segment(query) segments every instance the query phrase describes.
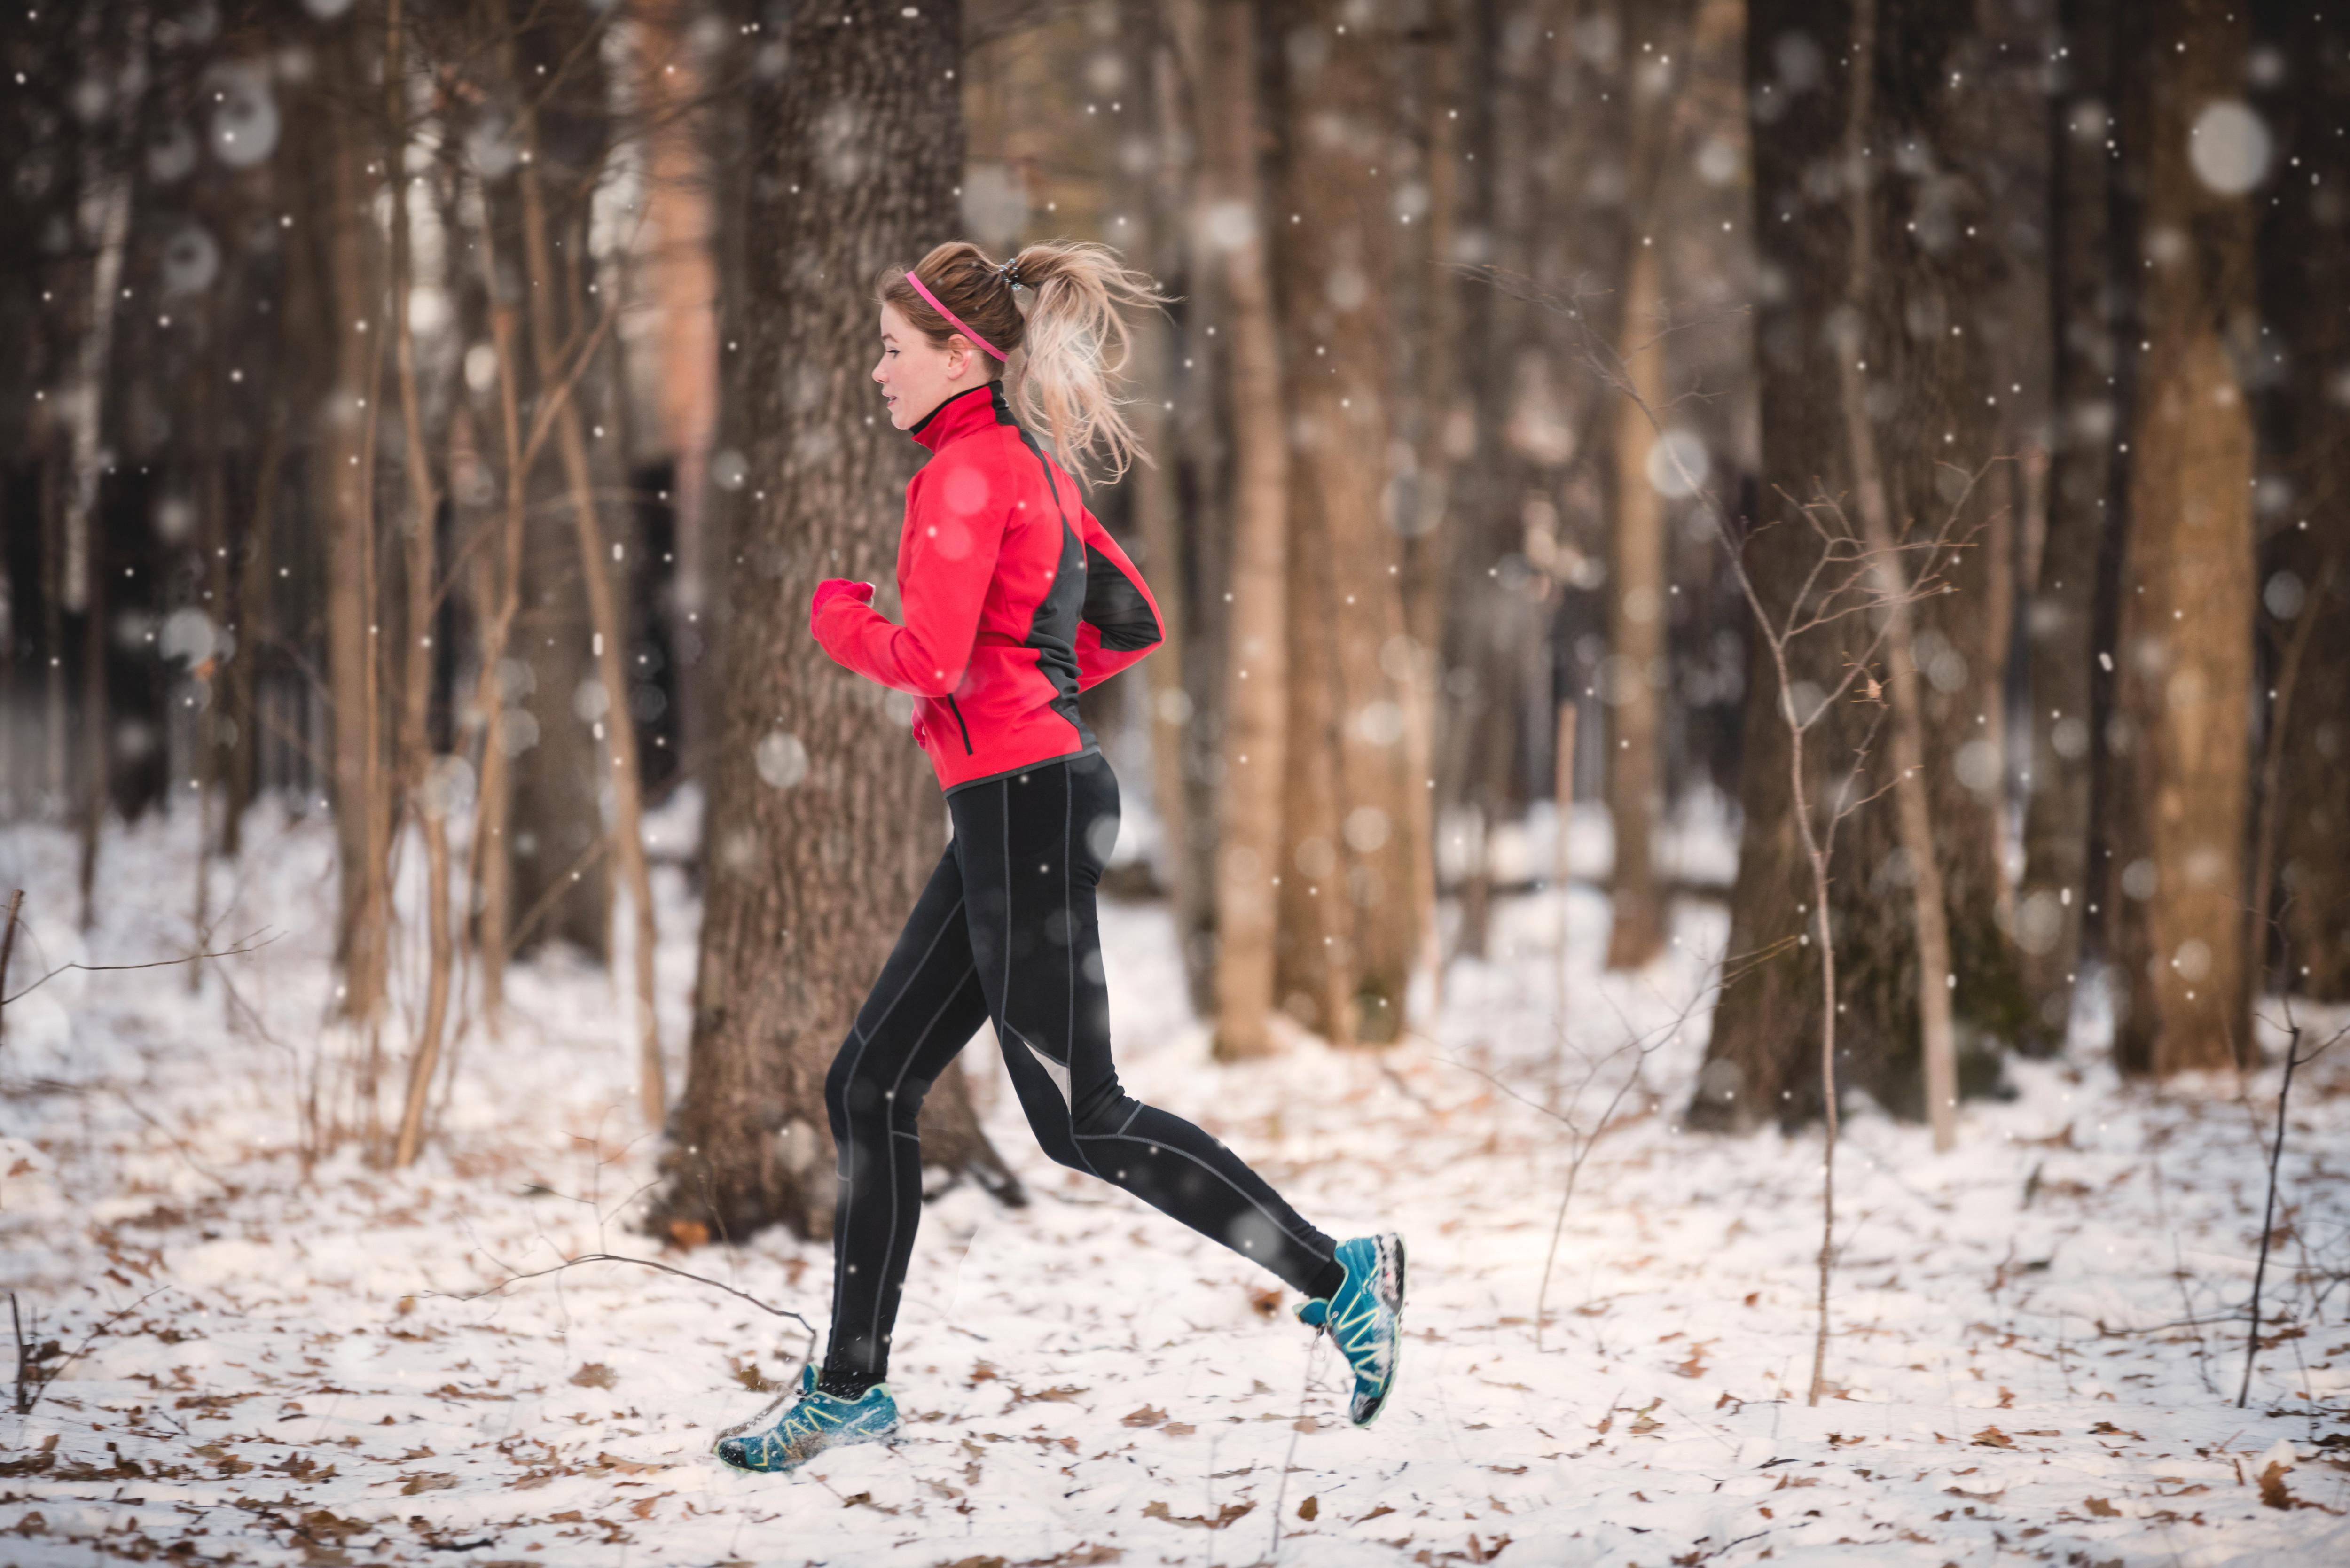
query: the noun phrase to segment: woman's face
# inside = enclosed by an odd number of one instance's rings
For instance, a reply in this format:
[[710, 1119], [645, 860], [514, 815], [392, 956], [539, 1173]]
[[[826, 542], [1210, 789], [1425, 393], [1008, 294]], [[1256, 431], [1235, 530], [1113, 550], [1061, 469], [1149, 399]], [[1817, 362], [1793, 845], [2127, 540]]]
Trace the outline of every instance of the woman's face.
[[919, 422], [949, 397], [985, 380], [978, 352], [960, 333], [952, 335], [946, 348], [936, 348], [891, 305], [882, 305], [879, 318], [881, 354], [872, 374], [884, 394], [891, 423], [902, 431]]

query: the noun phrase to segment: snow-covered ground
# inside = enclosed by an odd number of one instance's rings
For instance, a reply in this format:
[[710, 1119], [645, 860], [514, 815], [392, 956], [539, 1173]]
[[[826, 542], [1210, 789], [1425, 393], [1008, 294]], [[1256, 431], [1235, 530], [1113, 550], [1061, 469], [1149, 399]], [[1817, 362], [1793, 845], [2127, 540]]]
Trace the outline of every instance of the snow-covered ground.
[[[242, 880], [218, 872], [219, 939], [268, 927], [275, 943], [211, 968], [194, 995], [185, 969], [65, 973], [8, 1010], [0, 1062], [0, 1275], [68, 1351], [123, 1307], [29, 1416], [0, 1415], [0, 1563], [1853, 1563], [2350, 1562], [2350, 1288], [2344, 1160], [2350, 1060], [2323, 1062], [2296, 1083], [2268, 1303], [2284, 1320], [2237, 1405], [2248, 1296], [2278, 1076], [2162, 1096], [2120, 1085], [2100, 1060], [2017, 1067], [2018, 1100], [1966, 1108], [1955, 1155], [1861, 1106], [1847, 1125], [1827, 1400], [1807, 1407], [1818, 1237], [1819, 1137], [1702, 1138], [1676, 1130], [1702, 1048], [1707, 965], [1726, 934], [1718, 907], [1684, 905], [1673, 954], [1642, 975], [1598, 975], [1605, 907], [1575, 892], [1562, 1040], [1552, 901], [1508, 903], [1492, 963], [1458, 965], [1428, 1031], [1381, 1054], [1303, 1042], [1263, 1065], [1216, 1066], [1183, 1000], [1170, 924], [1159, 908], [1109, 905], [1104, 921], [1122, 1071], [1135, 1093], [1201, 1121], [1335, 1233], [1400, 1228], [1414, 1265], [1399, 1393], [1376, 1428], [1349, 1428], [1337, 1369], [1248, 1263], [1036, 1154], [990, 1050], [966, 1054], [990, 1131], [1036, 1195], [1019, 1211], [960, 1189], [928, 1210], [906, 1293], [891, 1383], [910, 1418], [901, 1441], [827, 1454], [794, 1479], [738, 1476], [707, 1453], [716, 1429], [755, 1413], [806, 1346], [797, 1327], [709, 1286], [636, 1266], [588, 1262], [481, 1296], [503, 1279], [598, 1249], [654, 1256], [821, 1321], [830, 1253], [775, 1233], [679, 1253], [628, 1229], [626, 1207], [654, 1169], [613, 990], [600, 974], [553, 961], [517, 971], [504, 1037], [467, 1037], [435, 1142], [411, 1172], [370, 1168], [349, 1145], [312, 1160], [318, 1124], [348, 1110], [354, 1047], [325, 1028], [332, 887], [324, 825], [257, 822]], [[134, 962], [187, 951], [192, 877], [185, 815], [108, 840], [95, 931], [74, 931], [71, 841], [49, 828], [0, 832], [0, 884], [30, 889], [15, 985], [62, 961]], [[681, 876], [663, 867], [662, 1020], [678, 1081], [693, 949]], [[1580, 1172], [1537, 1334], [1541, 1275], [1575, 1134], [1539, 1107], [1561, 1103], [1586, 1133], [1633, 1066], [1642, 1075]]]

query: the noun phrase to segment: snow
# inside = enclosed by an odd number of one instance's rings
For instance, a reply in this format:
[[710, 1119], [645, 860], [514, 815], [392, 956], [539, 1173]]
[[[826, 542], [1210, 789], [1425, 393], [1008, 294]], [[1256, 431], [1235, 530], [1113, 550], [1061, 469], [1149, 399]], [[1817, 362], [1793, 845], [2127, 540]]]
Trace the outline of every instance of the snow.
[[[1492, 961], [1456, 966], [1432, 1027], [1385, 1054], [1338, 1052], [1303, 1038], [1263, 1064], [1218, 1066], [1189, 1010], [1164, 909], [1104, 907], [1120, 1068], [1137, 1095], [1201, 1121], [1334, 1234], [1399, 1228], [1412, 1251], [1399, 1392], [1376, 1428], [1352, 1430], [1335, 1360], [1250, 1264], [1038, 1154], [992, 1055], [966, 1053], [987, 1127], [1035, 1197], [1009, 1211], [965, 1186], [928, 1209], [906, 1292], [891, 1386], [910, 1419], [899, 1443], [828, 1453], [790, 1479], [736, 1475], [707, 1453], [715, 1431], [755, 1414], [807, 1345], [797, 1325], [705, 1285], [624, 1263], [583, 1263], [485, 1295], [503, 1278], [598, 1249], [659, 1258], [822, 1322], [830, 1253], [775, 1232], [681, 1253], [628, 1228], [658, 1149], [637, 1116], [623, 980], [554, 959], [517, 969], [505, 1034], [465, 1039], [436, 1140], [408, 1173], [316, 1147], [303, 1106], [349, 1110], [359, 1046], [328, 1027], [332, 879], [328, 824], [260, 815], [243, 867], [214, 870], [220, 935], [279, 934], [188, 990], [185, 968], [62, 975], [9, 1009], [0, 1073], [0, 1275], [68, 1350], [126, 1306], [28, 1417], [0, 1415], [0, 1561], [77, 1564], [163, 1553], [234, 1563], [2323, 1563], [2350, 1556], [2350, 1325], [2326, 1287], [2350, 1273], [2340, 1149], [2350, 1117], [2350, 1070], [2328, 1057], [2296, 1078], [2268, 1313], [2290, 1319], [2236, 1406], [2248, 1294], [2279, 1075], [2164, 1096], [2119, 1084], [2101, 1062], [2015, 1064], [2016, 1100], [1965, 1106], [1957, 1153], [1856, 1105], [1841, 1153], [1831, 1398], [1806, 1407], [1818, 1241], [1818, 1135], [1704, 1138], [1676, 1130], [1702, 1054], [1708, 966], [1727, 935], [1719, 905], [1684, 901], [1669, 957], [1639, 975], [1599, 975], [1605, 904], [1576, 888], [1561, 1051], [1553, 900], [1538, 893], [1500, 905]], [[75, 932], [71, 838], [40, 826], [0, 831], [0, 883], [29, 889], [14, 985], [60, 961], [136, 962], [186, 952], [192, 858], [185, 815], [109, 835], [93, 931]], [[660, 984], [673, 1090], [681, 1078], [694, 920], [678, 865], [663, 858]], [[1537, 1347], [1533, 1313], [1574, 1137], [1537, 1106], [1559, 1090], [1581, 1137], [1635, 1064], [1642, 1075], [1579, 1173]], [[1688, 862], [1722, 864], [1720, 823], [1690, 831]], [[411, 934], [396, 961], [404, 1011], [422, 991]], [[389, 1117], [403, 1065], [392, 1047], [381, 1077]]]

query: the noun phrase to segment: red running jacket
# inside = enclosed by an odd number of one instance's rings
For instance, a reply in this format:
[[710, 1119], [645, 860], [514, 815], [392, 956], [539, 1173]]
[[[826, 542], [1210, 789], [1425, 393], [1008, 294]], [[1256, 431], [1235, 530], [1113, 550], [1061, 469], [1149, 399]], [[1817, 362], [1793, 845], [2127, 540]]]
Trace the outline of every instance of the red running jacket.
[[830, 599], [814, 624], [815, 634], [835, 661], [883, 685], [913, 694], [925, 749], [947, 793], [1042, 763], [1094, 753], [1098, 743], [1079, 718], [1077, 694], [1137, 661], [1163, 639], [1161, 617], [1139, 571], [1080, 500], [1075, 484], [1013, 417], [997, 381], [951, 395], [908, 431], [934, 455], [910, 479], [895, 576], [905, 617], [902, 626], [846, 595]]

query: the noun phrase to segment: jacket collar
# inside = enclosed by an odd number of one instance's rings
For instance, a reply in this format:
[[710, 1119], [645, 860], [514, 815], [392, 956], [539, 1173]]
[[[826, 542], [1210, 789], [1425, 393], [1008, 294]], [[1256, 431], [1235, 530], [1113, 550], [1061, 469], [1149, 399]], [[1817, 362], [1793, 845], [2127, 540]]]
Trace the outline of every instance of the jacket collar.
[[935, 453], [940, 448], [962, 435], [999, 423], [1014, 423], [1003, 396], [1001, 379], [969, 388], [944, 400], [907, 431], [919, 443]]

